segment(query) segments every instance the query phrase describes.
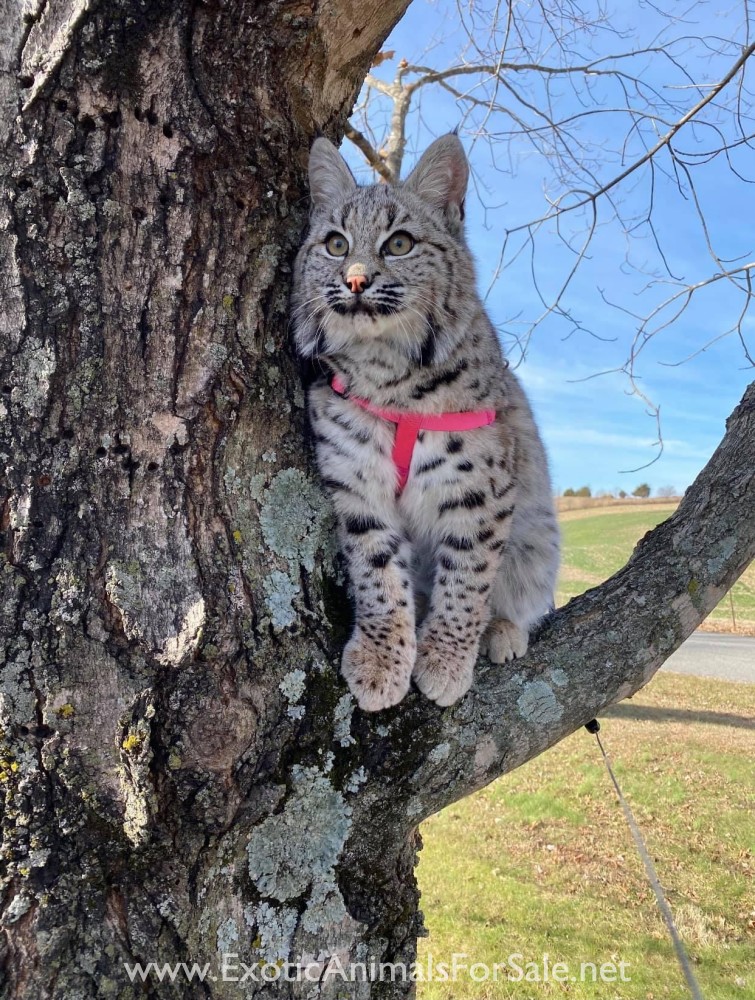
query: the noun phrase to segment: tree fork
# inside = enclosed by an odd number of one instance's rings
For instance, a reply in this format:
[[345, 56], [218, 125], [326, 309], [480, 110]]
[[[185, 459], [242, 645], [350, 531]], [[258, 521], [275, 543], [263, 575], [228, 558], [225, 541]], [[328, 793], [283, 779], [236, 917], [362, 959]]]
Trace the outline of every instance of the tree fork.
[[[473, 694], [444, 713], [417, 695], [376, 718], [359, 714], [338, 675], [338, 637], [348, 625], [344, 598], [333, 577], [331, 517], [305, 448], [302, 392], [287, 338], [288, 271], [306, 218], [305, 156], [317, 131], [338, 138], [369, 63], [406, 4], [297, 4], [120, 2], [99, 5], [48, 0], [21, 19], [17, 5], [0, 0], [0, 97], [1, 479], [0, 712], [2, 997], [237, 997], [242, 985], [221, 976], [223, 954], [245, 962], [411, 962], [421, 924], [413, 872], [420, 819], [534, 755], [646, 681], [753, 557], [754, 387], [731, 420], [727, 438], [674, 517], [645, 540], [626, 570], [551, 618], [526, 658], [509, 671], [482, 668]], [[245, 979], [246, 996], [411, 996], [409, 983], [261, 982]], [[130, 979], [123, 962], [210, 963], [215, 980]]]

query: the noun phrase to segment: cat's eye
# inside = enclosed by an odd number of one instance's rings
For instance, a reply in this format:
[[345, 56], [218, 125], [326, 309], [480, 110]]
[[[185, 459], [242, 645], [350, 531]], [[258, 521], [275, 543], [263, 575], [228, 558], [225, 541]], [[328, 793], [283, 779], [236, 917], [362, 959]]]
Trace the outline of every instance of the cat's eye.
[[325, 239], [325, 247], [328, 253], [334, 257], [343, 257], [348, 253], [349, 247], [347, 239], [343, 235], [333, 232]]
[[399, 231], [391, 236], [384, 245], [383, 249], [384, 253], [393, 256], [402, 256], [407, 254], [415, 245], [415, 241], [407, 232]]

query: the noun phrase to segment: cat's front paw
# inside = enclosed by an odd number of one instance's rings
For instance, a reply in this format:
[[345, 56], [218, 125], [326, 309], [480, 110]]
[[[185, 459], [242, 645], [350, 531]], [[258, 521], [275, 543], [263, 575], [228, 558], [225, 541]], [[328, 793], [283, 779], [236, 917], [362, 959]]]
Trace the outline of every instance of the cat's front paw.
[[409, 690], [416, 649], [413, 629], [407, 629], [402, 634], [376, 638], [368, 635], [358, 626], [345, 648], [342, 659], [342, 673], [359, 705], [364, 711], [375, 712], [395, 705], [403, 699]]
[[526, 653], [528, 646], [528, 634], [512, 622], [506, 619], [499, 619], [491, 622], [483, 638], [481, 645], [481, 652], [489, 658], [491, 662], [499, 664], [522, 656]]
[[441, 636], [434, 635], [431, 628], [419, 640], [413, 678], [418, 687], [426, 697], [442, 707], [450, 706], [463, 697], [472, 684], [477, 653], [477, 647], [465, 650], [452, 643], [445, 642]]

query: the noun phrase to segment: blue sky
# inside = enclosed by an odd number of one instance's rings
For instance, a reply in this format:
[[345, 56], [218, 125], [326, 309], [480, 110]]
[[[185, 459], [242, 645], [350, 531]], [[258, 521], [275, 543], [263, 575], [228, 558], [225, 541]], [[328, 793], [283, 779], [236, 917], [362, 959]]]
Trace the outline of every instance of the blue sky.
[[[555, 489], [588, 485], [594, 490], [632, 490], [639, 482], [682, 490], [689, 486], [722, 438], [725, 420], [755, 375], [735, 334], [725, 337], [682, 365], [676, 364], [733, 326], [745, 299], [724, 280], [700, 292], [677, 322], [648, 340], [634, 368], [642, 391], [659, 407], [664, 449], [658, 461], [635, 472], [655, 457], [656, 424], [622, 372], [597, 374], [624, 365], [639, 323], [630, 313], [645, 315], [676, 290], [662, 281], [664, 265], [649, 227], [641, 222], [651, 191], [651, 172], [647, 168], [613, 190], [624, 216], [636, 219], [630, 239], [612, 217], [607, 203], [600, 211], [594, 240], [562, 302], [580, 327], [552, 314], [534, 329], [518, 371], [529, 394], [549, 452]], [[692, 107], [737, 57], [731, 48], [713, 53], [710, 38], [744, 40], [740, 3], [724, 10], [708, 2], [686, 4], [683, 24], [669, 26], [648, 6], [638, 1], [615, 4], [607, 23], [575, 40], [581, 61], [648, 45], [662, 47], [678, 61], [678, 69], [664, 56], [639, 56], [622, 65], [684, 109]], [[488, 208], [471, 192], [467, 205], [468, 239], [477, 264], [479, 289], [485, 294], [498, 265], [504, 231], [539, 217], [548, 208], [546, 199], [568, 190], [554, 172], [554, 160], [537, 151], [500, 116], [487, 119], [489, 131], [508, 132], [492, 144], [475, 136], [473, 119], [461, 133], [473, 168], [476, 186]], [[721, 258], [751, 260], [755, 257], [755, 185], [736, 179], [722, 155], [691, 168], [696, 195], [705, 212], [711, 242]], [[689, 283], [705, 280], [719, 269], [707, 251], [705, 234], [686, 183], [682, 194], [671, 176], [671, 159], [663, 153], [653, 179], [653, 219], [667, 265], [675, 277]], [[375, 69], [376, 75], [390, 81], [399, 58], [440, 69], [457, 62], [465, 40], [453, 0], [415, 0], [383, 49], [395, 49], [396, 58]], [[629, 134], [627, 113], [619, 110], [621, 95], [614, 83], [590, 80], [602, 112], [580, 122], [581, 159], [602, 182], [620, 172], [620, 149], [629, 163], [658, 138], [647, 119]], [[512, 334], [521, 337], [541, 311], [528, 255], [523, 254], [506, 266], [488, 293], [487, 307], [514, 362], [521, 357]], [[455, 98], [433, 86], [423, 87], [421, 107], [412, 115], [404, 176], [429, 140], [459, 125], [461, 112]], [[575, 258], [556, 237], [552, 221], [537, 233], [535, 271], [546, 296], [561, 285]], [[557, 118], [585, 110], [584, 78], [573, 88], [559, 83], [552, 92], [551, 109]], [[676, 138], [679, 150], [698, 154], [713, 146], [713, 129], [688, 127]], [[533, 102], [544, 95], [536, 77], [515, 76], [517, 87]], [[743, 145], [731, 153], [736, 168], [752, 177], [753, 150]], [[736, 138], [726, 109], [711, 107], [706, 119]], [[387, 106], [376, 102], [370, 120], [379, 138], [386, 119]], [[586, 215], [565, 216], [566, 229], [577, 241]], [[755, 351], [755, 319], [746, 317], [743, 328], [752, 355]], [[491, 22], [478, 4], [477, 25], [482, 32]], [[657, 129], [664, 133], [673, 119], [668, 108]], [[344, 151], [353, 166], [360, 162], [345, 143]]]

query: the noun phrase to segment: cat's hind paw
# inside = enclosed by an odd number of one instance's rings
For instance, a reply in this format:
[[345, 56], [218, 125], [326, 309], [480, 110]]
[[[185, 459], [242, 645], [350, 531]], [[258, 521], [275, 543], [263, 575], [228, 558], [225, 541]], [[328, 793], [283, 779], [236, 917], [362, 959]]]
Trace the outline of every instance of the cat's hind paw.
[[395, 644], [389, 645], [389, 638], [379, 643], [358, 627], [345, 647], [342, 659], [342, 673], [361, 709], [368, 712], [375, 712], [398, 704], [409, 691], [416, 647], [413, 633], [393, 640]]
[[484, 635], [481, 644], [481, 653], [489, 658], [491, 662], [500, 664], [522, 656], [527, 652], [529, 634], [507, 619], [499, 619], [491, 622]]

